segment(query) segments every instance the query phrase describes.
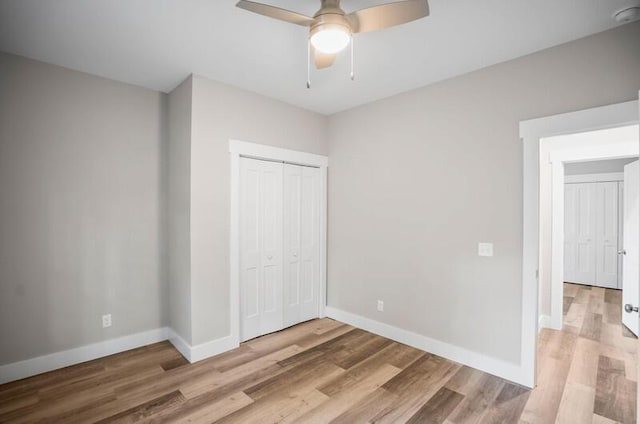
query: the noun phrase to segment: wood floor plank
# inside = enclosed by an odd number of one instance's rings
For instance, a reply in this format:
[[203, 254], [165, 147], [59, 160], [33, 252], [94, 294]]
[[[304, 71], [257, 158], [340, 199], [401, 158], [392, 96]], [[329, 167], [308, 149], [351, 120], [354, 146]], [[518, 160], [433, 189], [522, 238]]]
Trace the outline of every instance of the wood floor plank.
[[586, 312], [583, 320], [583, 324], [580, 331], [580, 337], [588, 338], [592, 340], [599, 341], [602, 323], [602, 316], [603, 315], [589, 312]]
[[560, 424], [588, 423], [592, 420], [595, 397], [595, 388], [575, 383], [567, 383], [565, 387], [555, 423]]
[[291, 356], [300, 353], [301, 349], [297, 346], [293, 345], [284, 348], [237, 367], [231, 369], [223, 373], [211, 370], [195, 379], [185, 379], [179, 382], [180, 390], [189, 398], [217, 389], [235, 381], [240, 380], [267, 368], [271, 370], [282, 368], [277, 366], [278, 362]]
[[181, 392], [177, 390], [126, 410], [97, 422], [99, 424], [116, 423], [121, 424], [137, 422], [145, 418], [152, 416], [166, 408], [184, 401], [185, 399]]
[[456, 424], [470, 424], [477, 423], [484, 415], [488, 406], [492, 404], [504, 386], [505, 381], [497, 377], [482, 372], [482, 376], [478, 379], [474, 385], [466, 390], [467, 394], [451, 414], [447, 416], [450, 421]]
[[579, 288], [579, 286], [575, 284], [569, 283], [565, 283], [564, 286], [564, 296], [573, 297], [576, 295]]
[[595, 389], [597, 381], [597, 372], [600, 353], [599, 349], [600, 345], [597, 341], [584, 338], [578, 338], [576, 344], [567, 379], [567, 383], [577, 384]]
[[367, 376], [374, 370], [385, 364], [388, 364], [400, 369], [404, 369], [410, 364], [425, 353], [398, 343], [393, 343], [376, 352], [372, 352], [368, 358], [350, 369], [338, 378], [332, 380], [326, 384], [318, 387], [319, 390], [328, 396], [331, 396], [353, 385]]
[[316, 390], [315, 386], [320, 385], [345, 371], [333, 364], [324, 362], [322, 366], [330, 366], [324, 372], [312, 377], [304, 379], [290, 379], [290, 384], [284, 384], [277, 389], [263, 392], [261, 396], [251, 397], [255, 401], [250, 405], [220, 420], [220, 424], [229, 423], [252, 423], [277, 422], [297, 420], [302, 415], [327, 401], [329, 397]]
[[[498, 424], [515, 423], [521, 421], [527, 424], [534, 424], [539, 421], [524, 421], [527, 419], [521, 416], [529, 397], [532, 392], [520, 386], [510, 383], [506, 383], [503, 387], [495, 400], [487, 410], [478, 424]], [[553, 420], [545, 423], [553, 423]]]
[[[251, 404], [254, 401], [242, 392], [237, 392], [196, 409], [192, 410], [180, 411], [181, 418], [181, 422], [196, 424], [210, 424]], [[140, 424], [165, 423], [172, 422], [177, 408], [167, 408], [152, 416], [140, 421]]]
[[442, 424], [449, 415], [458, 405], [464, 398], [464, 396], [445, 387], [442, 387], [439, 391], [424, 404], [407, 422], [407, 424]]
[[525, 421], [531, 424], [541, 424], [552, 423], [555, 421], [563, 393], [569, 369], [569, 363], [564, 360], [559, 360], [552, 357], [546, 357], [539, 362], [538, 378], [546, 383], [543, 385], [539, 385], [535, 390], [531, 392], [521, 417]]
[[616, 290], [610, 289], [612, 290], [607, 290], [605, 293], [604, 299], [605, 303], [610, 303], [614, 304], [621, 305], [622, 301], [622, 291], [620, 290]]
[[356, 403], [369, 396], [385, 383], [398, 374], [401, 370], [388, 364], [384, 364], [364, 379], [347, 389], [335, 394], [318, 406], [300, 417], [298, 422], [305, 423], [327, 423], [335, 419], [349, 409], [352, 404]]
[[574, 300], [570, 306], [569, 310], [564, 318], [564, 325], [581, 328], [583, 323], [584, 318], [588, 305], [585, 303], [578, 303]]
[[625, 365], [623, 361], [602, 355], [599, 357], [597, 383], [595, 397], [594, 413], [621, 423], [626, 424], [635, 423], [636, 417], [636, 384], [625, 377]]
[[581, 287], [580, 287], [574, 298], [573, 303], [576, 304], [581, 304], [588, 305], [589, 301], [590, 301], [591, 287], [587, 286], [583, 286]]
[[408, 420], [460, 369], [460, 365], [444, 359], [428, 354], [419, 359], [381, 387], [398, 396], [398, 402], [394, 403], [391, 408], [383, 411], [372, 418], [370, 422], [379, 424], [388, 423], [404, 422]]
[[342, 424], [365, 423], [378, 415], [390, 410], [392, 404], [398, 401], [398, 396], [390, 393], [382, 388], [378, 388], [370, 395], [356, 402], [346, 411], [331, 421], [330, 424]]

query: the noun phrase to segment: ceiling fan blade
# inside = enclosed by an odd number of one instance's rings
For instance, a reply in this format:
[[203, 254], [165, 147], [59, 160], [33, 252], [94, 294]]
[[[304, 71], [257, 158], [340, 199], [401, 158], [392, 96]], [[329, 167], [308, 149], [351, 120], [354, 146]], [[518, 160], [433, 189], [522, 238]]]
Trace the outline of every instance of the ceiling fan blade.
[[354, 33], [368, 32], [382, 29], [406, 23], [425, 17], [429, 15], [429, 9], [428, 0], [405, 0], [362, 9], [351, 13], [345, 16], [352, 25], [352, 29]]
[[332, 66], [336, 58], [336, 54], [326, 54], [319, 51], [312, 47], [313, 52], [314, 62], [317, 69], [321, 69], [326, 68]]
[[245, 10], [269, 17], [283, 21], [303, 26], [311, 26], [315, 21], [313, 18], [291, 11], [273, 6], [246, 0], [241, 0], [235, 5], [238, 7]]

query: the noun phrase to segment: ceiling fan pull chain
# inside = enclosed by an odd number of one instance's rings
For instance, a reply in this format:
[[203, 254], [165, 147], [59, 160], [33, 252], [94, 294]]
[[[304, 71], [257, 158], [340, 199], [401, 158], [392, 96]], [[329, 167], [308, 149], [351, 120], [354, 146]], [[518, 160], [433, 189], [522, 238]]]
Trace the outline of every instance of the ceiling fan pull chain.
[[311, 87], [310, 75], [311, 61], [311, 43], [309, 38], [308, 37], [307, 56], [308, 54], [307, 67], [307, 81], [306, 85], [309, 90]]
[[355, 76], [354, 75], [354, 38], [352, 33], [351, 36], [351, 72], [350, 77], [353, 82]]

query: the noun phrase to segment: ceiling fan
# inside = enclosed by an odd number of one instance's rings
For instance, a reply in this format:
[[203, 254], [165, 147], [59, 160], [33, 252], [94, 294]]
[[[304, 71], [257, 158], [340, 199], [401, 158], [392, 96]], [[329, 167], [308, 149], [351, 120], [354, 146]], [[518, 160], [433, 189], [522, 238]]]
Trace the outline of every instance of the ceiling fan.
[[[315, 65], [318, 69], [329, 67], [334, 63], [337, 54], [351, 43], [352, 49], [352, 71], [351, 76], [353, 80], [353, 47], [352, 38], [353, 34], [379, 30], [413, 21], [429, 15], [429, 9], [428, 0], [406, 0], [389, 3], [358, 10], [347, 14], [340, 8], [340, 0], [321, 0], [321, 8], [311, 17], [281, 8], [269, 5], [246, 0], [242, 0], [237, 3], [237, 7], [259, 14], [298, 25], [309, 27], [309, 57], [313, 54]], [[309, 80], [306, 85], [310, 87]]]

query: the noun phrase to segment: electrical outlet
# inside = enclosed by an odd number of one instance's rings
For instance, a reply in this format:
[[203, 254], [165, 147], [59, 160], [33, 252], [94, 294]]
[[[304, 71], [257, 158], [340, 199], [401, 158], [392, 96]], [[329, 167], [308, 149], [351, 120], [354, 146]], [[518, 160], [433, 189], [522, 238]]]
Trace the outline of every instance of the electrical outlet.
[[384, 302], [382, 300], [378, 300], [377, 303], [377, 310], [381, 312], [384, 311]]
[[111, 314], [107, 314], [102, 316], [102, 327], [104, 328], [111, 327], [112, 323], [112, 321]]
[[479, 243], [478, 246], [478, 256], [482, 256], [491, 257], [493, 256], [493, 243]]

